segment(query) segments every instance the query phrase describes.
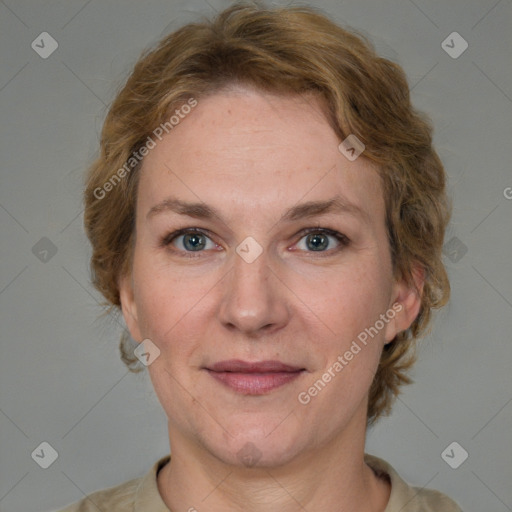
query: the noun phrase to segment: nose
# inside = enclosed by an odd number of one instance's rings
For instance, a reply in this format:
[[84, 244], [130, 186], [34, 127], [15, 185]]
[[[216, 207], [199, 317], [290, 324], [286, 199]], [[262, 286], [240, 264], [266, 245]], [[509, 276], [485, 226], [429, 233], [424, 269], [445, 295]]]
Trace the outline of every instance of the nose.
[[288, 300], [290, 292], [286, 286], [278, 276], [275, 270], [269, 266], [269, 257], [264, 249], [261, 254], [252, 262], [247, 261], [237, 253], [233, 254], [233, 267], [222, 281], [223, 290], [219, 316], [221, 323], [227, 328], [255, 336], [261, 333], [267, 335], [282, 328], [288, 321], [290, 313]]

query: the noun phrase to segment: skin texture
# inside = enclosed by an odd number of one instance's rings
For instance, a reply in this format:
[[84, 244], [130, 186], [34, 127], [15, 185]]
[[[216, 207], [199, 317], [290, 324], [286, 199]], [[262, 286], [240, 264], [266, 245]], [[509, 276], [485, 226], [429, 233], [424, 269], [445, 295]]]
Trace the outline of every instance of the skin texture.
[[[419, 293], [404, 282], [394, 282], [386, 230], [383, 192], [377, 172], [363, 155], [351, 163], [338, 149], [340, 141], [327, 122], [321, 102], [313, 96], [278, 96], [243, 88], [232, 88], [198, 100], [198, 106], [148, 154], [142, 167], [137, 199], [136, 236], [132, 272], [119, 280], [123, 313], [134, 340], [150, 339], [162, 353], [148, 368], [153, 386], [167, 416], [172, 460], [158, 475], [159, 491], [170, 510], [199, 510], [290, 511], [300, 510], [383, 511], [389, 498], [389, 483], [376, 477], [363, 460], [368, 393], [384, 344], [410, 325], [419, 311]], [[265, 394], [244, 395], [215, 380], [205, 368], [228, 358], [253, 361], [276, 360], [305, 369], [296, 379]], [[359, 333], [373, 324], [395, 304], [402, 308], [306, 406], [297, 401], [299, 393], [306, 391], [348, 350]], [[310, 201], [329, 200], [338, 194], [361, 211], [343, 211], [285, 221], [279, 220], [288, 208]], [[171, 196], [185, 201], [202, 202], [218, 210], [222, 218], [199, 219], [164, 210], [148, 217], [149, 210]], [[205, 247], [193, 252], [180, 235], [166, 246], [161, 240], [180, 228], [200, 228], [207, 233], [198, 235]], [[236, 247], [250, 235], [264, 251], [250, 264], [237, 254]], [[302, 233], [305, 228], [330, 228], [349, 237], [347, 246], [331, 235], [319, 236], [322, 249], [315, 252], [314, 233]], [[242, 454], [253, 456], [250, 466]]]

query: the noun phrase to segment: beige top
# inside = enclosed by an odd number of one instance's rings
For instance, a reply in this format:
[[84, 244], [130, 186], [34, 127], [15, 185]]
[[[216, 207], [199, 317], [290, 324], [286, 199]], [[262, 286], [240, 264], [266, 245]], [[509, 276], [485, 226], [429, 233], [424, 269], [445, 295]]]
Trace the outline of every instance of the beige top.
[[[157, 473], [170, 459], [169, 454], [154, 464], [150, 471], [143, 477], [131, 480], [118, 486], [95, 492], [82, 500], [60, 511], [61, 512], [98, 512], [98, 510], [112, 512], [169, 512], [159, 493], [157, 483]], [[409, 486], [387, 462], [374, 456], [365, 454], [365, 460], [377, 475], [388, 475], [391, 485], [391, 493], [385, 512], [462, 512], [459, 506], [452, 500], [438, 491], [418, 488]]]

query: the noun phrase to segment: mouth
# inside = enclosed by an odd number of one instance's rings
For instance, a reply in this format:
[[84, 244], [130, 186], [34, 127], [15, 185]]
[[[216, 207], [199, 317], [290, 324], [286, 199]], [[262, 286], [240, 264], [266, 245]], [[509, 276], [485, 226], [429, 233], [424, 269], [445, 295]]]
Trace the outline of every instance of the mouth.
[[306, 371], [305, 368], [287, 365], [278, 361], [271, 360], [256, 362], [248, 362], [240, 360], [229, 360], [219, 362], [205, 368], [209, 375], [224, 385], [241, 394], [248, 395], [261, 395], [266, 394], [296, 379]]

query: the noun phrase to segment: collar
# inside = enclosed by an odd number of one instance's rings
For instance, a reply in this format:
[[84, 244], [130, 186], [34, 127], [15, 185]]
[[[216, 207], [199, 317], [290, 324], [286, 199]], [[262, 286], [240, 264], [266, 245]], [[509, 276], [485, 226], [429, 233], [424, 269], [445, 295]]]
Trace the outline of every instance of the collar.
[[[385, 512], [396, 512], [405, 510], [406, 505], [408, 512], [413, 512], [423, 510], [422, 504], [424, 499], [430, 497], [440, 499], [436, 503], [448, 505], [452, 502], [436, 491], [427, 491], [409, 486], [398, 474], [392, 466], [384, 460], [372, 455], [364, 454], [364, 460], [373, 470], [377, 476], [388, 478], [391, 484], [391, 493]], [[134, 512], [169, 512], [158, 490], [157, 477], [159, 470], [170, 461], [170, 455], [166, 455], [157, 461], [146, 475], [141, 478], [135, 493]], [[449, 507], [448, 509], [441, 508], [438, 510], [461, 510]]]

